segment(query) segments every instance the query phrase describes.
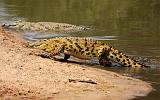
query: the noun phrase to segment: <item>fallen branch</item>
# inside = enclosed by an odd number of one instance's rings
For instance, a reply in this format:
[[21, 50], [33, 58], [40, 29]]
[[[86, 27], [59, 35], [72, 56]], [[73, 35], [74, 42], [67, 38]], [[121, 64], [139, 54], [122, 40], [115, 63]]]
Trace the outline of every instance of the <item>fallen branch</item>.
[[97, 84], [97, 83], [91, 80], [86, 80], [74, 79], [69, 79], [69, 82], [77, 82], [88, 83], [93, 84]]

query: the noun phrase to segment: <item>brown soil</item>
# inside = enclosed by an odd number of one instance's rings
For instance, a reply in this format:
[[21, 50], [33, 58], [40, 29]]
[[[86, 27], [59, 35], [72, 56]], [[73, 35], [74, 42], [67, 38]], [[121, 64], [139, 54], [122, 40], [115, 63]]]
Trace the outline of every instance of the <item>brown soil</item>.
[[0, 28], [0, 86], [0, 99], [13, 100], [23, 99], [26, 100], [66, 100], [124, 100], [132, 98], [136, 96], [144, 96], [148, 94], [148, 93], [152, 91], [152, 87], [147, 83], [143, 81], [120, 75], [116, 73], [96, 68], [88, 67], [84, 65], [73, 63], [62, 62], [40, 57], [41, 56], [31, 55], [31, 53], [35, 50], [25, 47], [25, 42], [21, 39], [20, 39], [11, 32], [7, 32]]

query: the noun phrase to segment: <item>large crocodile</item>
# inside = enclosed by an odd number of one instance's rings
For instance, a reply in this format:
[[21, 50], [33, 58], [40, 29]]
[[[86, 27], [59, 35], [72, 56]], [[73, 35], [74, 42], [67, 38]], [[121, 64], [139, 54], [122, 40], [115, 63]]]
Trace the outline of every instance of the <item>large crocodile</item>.
[[89, 30], [90, 29], [89, 27], [81, 26], [74, 25], [65, 23], [48, 22], [32, 22], [21, 21], [17, 21], [10, 23], [1, 25], [5, 28], [13, 29], [18, 30], [28, 31], [32, 31], [36, 32], [34, 31], [45, 32], [76, 32], [85, 30]]
[[114, 62], [124, 65], [122, 66], [138, 68], [145, 67], [150, 67], [143, 64], [139, 63], [136, 61], [127, 56], [121, 52], [115, 49], [111, 46], [109, 45], [96, 40], [83, 38], [77, 37], [62, 37], [58, 38], [55, 38], [43, 40], [40, 40], [30, 44], [27, 46], [43, 50], [46, 52], [47, 52], [51, 55], [49, 56], [54, 56], [59, 54], [61, 53], [65, 54], [64, 60], [66, 60], [71, 56], [73, 56], [82, 59], [90, 59], [95, 58], [99, 59], [99, 63], [104, 66], [108, 65], [112, 62]]

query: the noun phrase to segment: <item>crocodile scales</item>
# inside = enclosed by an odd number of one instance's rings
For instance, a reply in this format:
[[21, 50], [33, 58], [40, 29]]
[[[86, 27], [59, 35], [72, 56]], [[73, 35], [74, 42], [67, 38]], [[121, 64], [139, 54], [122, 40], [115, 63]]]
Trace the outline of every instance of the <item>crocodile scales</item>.
[[8, 24], [6, 23], [2, 25], [3, 28], [10, 29], [25, 31], [38, 32], [53, 32], [57, 33], [70, 32], [76, 32], [81, 31], [90, 30], [90, 28], [85, 26], [80, 26], [64, 23], [48, 22], [32, 22], [20, 21], [17, 21], [9, 23]]
[[99, 60], [99, 64], [105, 66], [109, 65], [112, 62], [118, 63], [126, 67], [135, 67], [133, 68], [150, 67], [136, 61], [129, 57], [124, 54], [116, 49], [115, 49], [111, 46], [102, 42], [92, 39], [83, 38], [77, 37], [57, 37], [59, 38], [54, 38], [41, 40], [31, 43], [28, 46], [30, 47], [39, 49], [49, 53], [52, 57], [57, 55], [61, 53], [62, 53], [66, 56], [64, 56], [64, 60], [66, 60], [72, 56], [82, 59], [91, 60], [89, 59], [95, 58]]

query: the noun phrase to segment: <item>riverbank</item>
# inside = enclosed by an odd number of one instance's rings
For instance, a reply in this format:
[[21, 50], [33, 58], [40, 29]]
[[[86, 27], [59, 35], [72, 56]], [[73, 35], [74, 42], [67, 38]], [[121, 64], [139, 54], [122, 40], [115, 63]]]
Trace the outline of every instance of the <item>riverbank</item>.
[[73, 63], [62, 62], [56, 61], [49, 59], [40, 57], [35, 55], [30, 55], [34, 50], [25, 47], [25, 41], [17, 37], [11, 32], [7, 32], [1, 28], [0, 29], [0, 69], [0, 99], [9, 99], [16, 100], [20, 99], [29, 100], [40, 100], [44, 99], [55, 100], [124, 100], [133, 98], [136, 96], [144, 96], [151, 92], [152, 88], [149, 84], [143, 81], [120, 75], [116, 73], [96, 68], [88, 67], [87, 66]]

